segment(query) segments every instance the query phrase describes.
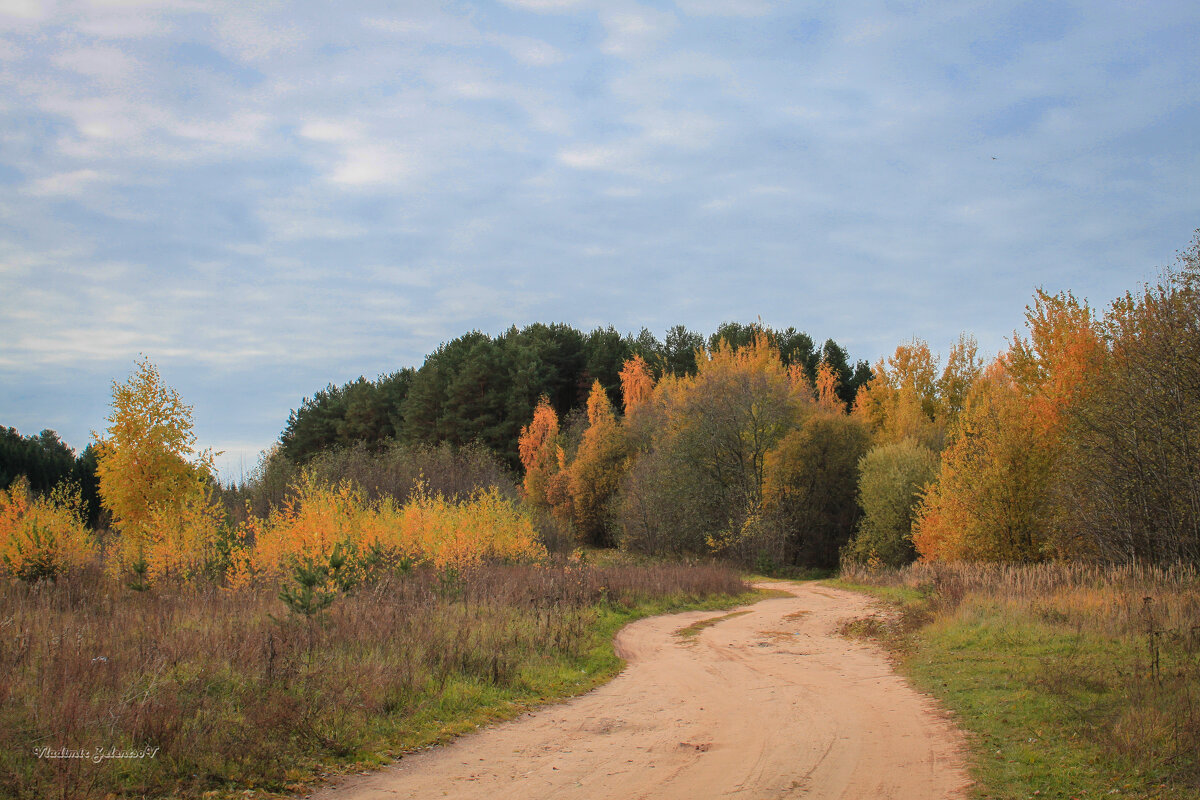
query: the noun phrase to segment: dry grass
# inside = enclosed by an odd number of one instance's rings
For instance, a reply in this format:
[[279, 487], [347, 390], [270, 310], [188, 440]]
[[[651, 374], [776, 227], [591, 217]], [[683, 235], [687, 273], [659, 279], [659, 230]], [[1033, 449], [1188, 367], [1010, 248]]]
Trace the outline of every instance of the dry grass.
[[[464, 573], [427, 570], [379, 579], [311, 619], [289, 613], [277, 597], [278, 587], [229, 589], [161, 585], [151, 592], [132, 592], [94, 569], [74, 579], [29, 586], [13, 582], [0, 583], [0, 797], [57, 798], [188, 796], [263, 788], [274, 791], [294, 789], [331, 763], [378, 760], [390, 752], [420, 745], [514, 705], [527, 705], [594, 681], [607, 664], [599, 655], [598, 631], [637, 604], [687, 601], [745, 592], [738, 575], [719, 566], [597, 567], [561, 564], [554, 566], [482, 566]], [[35, 747], [53, 750], [127, 751], [158, 747], [155, 757], [99, 760], [37, 757]]]
[[[916, 654], [917, 667], [945, 694], [965, 693], [949, 700], [998, 742], [1004, 740], [1003, 726], [1017, 720], [1028, 729], [1012, 733], [1017, 740], [1035, 728], [1045, 734], [1032, 737], [1046, 745], [1057, 735], [1066, 752], [1094, 748], [1088, 768], [1123, 776], [1126, 783], [1105, 784], [1129, 794], [1129, 786], [1143, 786], [1144, 796], [1195, 796], [1200, 787], [1200, 574], [1194, 568], [1079, 564], [1020, 565], [919, 563], [900, 570], [846, 569], [843, 581], [880, 588], [902, 601], [903, 613], [894, 621], [876, 620], [866, 633], [891, 639], [901, 650]], [[1003, 676], [1011, 676], [1011, 695], [1001, 691], [987, 699]]]

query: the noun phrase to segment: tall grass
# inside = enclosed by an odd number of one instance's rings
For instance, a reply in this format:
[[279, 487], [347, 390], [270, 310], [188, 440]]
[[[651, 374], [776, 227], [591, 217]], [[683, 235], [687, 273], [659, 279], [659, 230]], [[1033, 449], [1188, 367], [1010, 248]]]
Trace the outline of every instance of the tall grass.
[[[1036, 741], [1044, 753], [1056, 740], [1067, 756], [1089, 761], [1066, 785], [1107, 774], [1097, 785], [1124, 792], [1140, 787], [1149, 796], [1200, 796], [1200, 572], [1189, 566], [1107, 565], [1078, 563], [1023, 565], [959, 563], [918, 563], [899, 570], [875, 570], [849, 564], [842, 573], [848, 583], [877, 587], [903, 600], [903, 612], [892, 632], [932, 687], [994, 741]], [[984, 775], [1016, 774], [1008, 748], [1000, 748], [1004, 764], [983, 765]], [[1054, 777], [1030, 769], [1022, 778], [1031, 788]], [[1046, 768], [1067, 771], [1061, 762]], [[1025, 726], [1005, 733], [1005, 726]]]
[[[149, 592], [132, 592], [96, 567], [52, 583], [0, 582], [0, 797], [67, 798], [190, 796], [255, 789], [294, 790], [332, 762], [376, 761], [536, 702], [589, 687], [614, 663], [606, 644], [614, 626], [637, 610], [742, 593], [747, 587], [734, 572], [718, 566], [595, 566], [562, 563], [539, 566], [478, 565], [461, 571], [426, 568], [369, 582], [314, 618], [288, 613], [274, 588], [260, 585], [233, 590], [209, 586], [162, 583]], [[139, 758], [51, 758], [72, 752], [145, 754]]]

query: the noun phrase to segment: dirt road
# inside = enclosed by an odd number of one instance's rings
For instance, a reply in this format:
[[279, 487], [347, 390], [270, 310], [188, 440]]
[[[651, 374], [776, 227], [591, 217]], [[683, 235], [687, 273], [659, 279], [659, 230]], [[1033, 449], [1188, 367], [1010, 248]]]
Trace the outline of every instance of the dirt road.
[[[637, 798], [817, 798], [923, 800], [963, 796], [968, 781], [960, 755], [961, 737], [927, 700], [894, 674], [879, 649], [837, 635], [841, 622], [868, 614], [871, 602], [859, 595], [813, 584], [772, 583], [794, 596], [765, 600], [732, 613], [696, 612], [645, 619], [622, 629], [615, 644], [629, 665], [614, 681], [588, 694], [463, 738], [450, 745], [406, 757], [382, 772], [348, 779], [314, 796], [323, 800], [383, 800], [440, 798], [626, 800]], [[721, 618], [690, 637], [676, 633], [699, 620]]]

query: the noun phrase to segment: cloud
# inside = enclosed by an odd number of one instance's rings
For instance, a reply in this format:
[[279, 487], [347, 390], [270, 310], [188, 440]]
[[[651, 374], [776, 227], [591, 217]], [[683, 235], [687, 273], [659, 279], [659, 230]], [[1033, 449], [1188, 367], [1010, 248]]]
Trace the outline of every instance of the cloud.
[[777, 5], [773, 0], [676, 0], [675, 4], [683, 13], [692, 16], [747, 17], [757, 17], [766, 15], [774, 11]]
[[579, 8], [585, 5], [585, 0], [501, 0], [505, 5], [522, 10], [540, 13], [561, 13]]
[[141, 66], [138, 61], [120, 49], [112, 46], [90, 46], [78, 48], [55, 54], [51, 60], [56, 66], [87, 77], [108, 88], [116, 88], [124, 85], [139, 72]]
[[0, 19], [7, 17], [14, 20], [28, 21], [41, 20], [49, 14], [54, 4], [40, 0], [7, 0], [0, 7]]
[[60, 173], [36, 180], [27, 189], [28, 193], [38, 196], [76, 196], [82, 194], [95, 184], [111, 180], [112, 176], [103, 172], [91, 169], [81, 169], [65, 173]]
[[561, 51], [544, 41], [530, 37], [499, 34], [490, 34], [483, 36], [484, 40], [497, 45], [505, 50], [515, 59], [524, 64], [534, 66], [551, 66], [560, 63], [565, 59]]
[[251, 14], [244, 13], [222, 14], [217, 19], [219, 42], [225, 52], [242, 61], [251, 62], [262, 61], [272, 57], [290, 54], [300, 49], [309, 37], [298, 25], [277, 16], [269, 22]]
[[601, 46], [602, 52], [616, 57], [629, 58], [644, 55], [657, 47], [677, 25], [677, 19], [672, 13], [635, 5], [611, 8], [601, 11], [600, 18], [608, 34]]
[[533, 66], [550, 66], [560, 63], [564, 58], [561, 51], [542, 39], [496, 32], [482, 32], [467, 19], [425, 11], [426, 16], [405, 18], [369, 18], [363, 22], [369, 28], [418, 42], [426, 46], [433, 44], [447, 45], [464, 49], [484, 44], [497, 46], [521, 64]]

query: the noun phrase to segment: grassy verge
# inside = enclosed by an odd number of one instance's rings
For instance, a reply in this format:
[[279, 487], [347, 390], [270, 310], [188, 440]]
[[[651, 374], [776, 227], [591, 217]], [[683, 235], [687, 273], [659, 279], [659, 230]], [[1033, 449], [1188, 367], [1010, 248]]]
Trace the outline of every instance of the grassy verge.
[[510, 718], [532, 707], [580, 693], [611, 678], [622, 666], [612, 649], [612, 635], [624, 624], [639, 617], [676, 610], [725, 607], [749, 599], [748, 588], [735, 572], [716, 566], [620, 566], [562, 565], [550, 567], [495, 566], [460, 575], [420, 573], [380, 581], [338, 601], [323, 614], [308, 618], [287, 612], [271, 587], [242, 590], [163, 588], [137, 594], [96, 574], [55, 585], [0, 585], [0, 796], [19, 798], [265, 797], [298, 792], [325, 774], [387, 762], [399, 754], [443, 741], [492, 721]]
[[1194, 573], [1078, 567], [987, 567], [918, 565], [896, 573], [851, 573], [833, 584], [874, 594], [890, 602], [894, 611], [852, 624], [848, 632], [880, 638], [896, 655], [904, 673], [954, 713], [971, 741], [978, 798], [1080, 798], [1110, 796], [1146, 798], [1200, 798], [1200, 641], [1200, 581]]

